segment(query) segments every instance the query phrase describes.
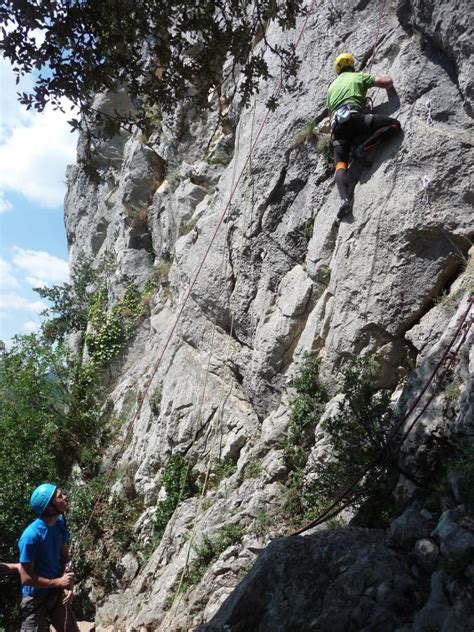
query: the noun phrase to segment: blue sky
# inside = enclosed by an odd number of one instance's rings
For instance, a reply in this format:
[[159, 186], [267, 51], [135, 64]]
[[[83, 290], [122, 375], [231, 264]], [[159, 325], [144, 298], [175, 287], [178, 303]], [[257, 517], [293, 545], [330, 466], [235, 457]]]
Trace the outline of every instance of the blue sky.
[[75, 161], [76, 135], [71, 134], [67, 122], [69, 108], [63, 113], [50, 109], [41, 114], [27, 110], [17, 102], [16, 90], [28, 90], [32, 79], [26, 78], [16, 87], [14, 75], [8, 62], [0, 58], [0, 339], [8, 343], [14, 334], [27, 333], [37, 330], [45, 304], [31, 288], [40, 285], [60, 284], [68, 279], [67, 246], [63, 215], [63, 203], [65, 192], [65, 171], [67, 165]]

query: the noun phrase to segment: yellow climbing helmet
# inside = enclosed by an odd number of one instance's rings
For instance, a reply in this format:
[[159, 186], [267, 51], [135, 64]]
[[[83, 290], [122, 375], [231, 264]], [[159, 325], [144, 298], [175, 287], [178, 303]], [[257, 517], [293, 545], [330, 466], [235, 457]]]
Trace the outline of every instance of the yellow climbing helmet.
[[355, 63], [353, 55], [350, 53], [345, 52], [338, 55], [335, 61], [335, 65], [336, 73], [340, 74], [344, 68], [350, 67], [354, 70]]

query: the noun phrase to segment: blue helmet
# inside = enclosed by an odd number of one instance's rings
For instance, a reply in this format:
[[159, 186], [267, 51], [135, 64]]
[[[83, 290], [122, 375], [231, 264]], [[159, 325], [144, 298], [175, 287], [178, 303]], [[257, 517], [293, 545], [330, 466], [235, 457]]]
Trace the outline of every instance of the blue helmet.
[[37, 514], [41, 515], [45, 510], [47, 506], [51, 500], [58, 486], [53, 484], [47, 483], [43, 483], [34, 490], [31, 496], [30, 500], [30, 504], [33, 509]]

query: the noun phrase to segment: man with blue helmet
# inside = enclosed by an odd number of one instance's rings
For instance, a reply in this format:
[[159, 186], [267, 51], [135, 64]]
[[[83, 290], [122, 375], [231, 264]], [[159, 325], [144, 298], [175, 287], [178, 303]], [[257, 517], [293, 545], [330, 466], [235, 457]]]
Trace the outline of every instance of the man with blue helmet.
[[73, 573], [64, 571], [69, 560], [68, 542], [69, 536], [65, 521], [64, 514], [68, 506], [67, 498], [60, 488], [50, 483], [44, 483], [35, 489], [29, 502], [38, 516], [24, 531], [19, 541], [20, 561], [19, 567], [23, 596], [21, 604], [22, 632], [48, 632], [50, 623], [59, 632], [78, 632], [78, 627], [74, 616], [69, 607], [73, 597], [72, 589], [74, 577]]

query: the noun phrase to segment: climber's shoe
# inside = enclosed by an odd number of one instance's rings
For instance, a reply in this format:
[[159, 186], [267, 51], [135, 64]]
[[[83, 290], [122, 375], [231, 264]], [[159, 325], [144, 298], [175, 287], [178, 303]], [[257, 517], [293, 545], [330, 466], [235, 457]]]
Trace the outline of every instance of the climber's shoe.
[[354, 148], [353, 152], [353, 156], [355, 160], [364, 166], [370, 166], [372, 165], [372, 161], [368, 156], [366, 150], [364, 150], [363, 145], [359, 145]]
[[353, 199], [351, 198], [344, 198], [341, 202], [337, 215], [337, 219], [341, 219], [345, 216], [352, 212], [353, 203]]

